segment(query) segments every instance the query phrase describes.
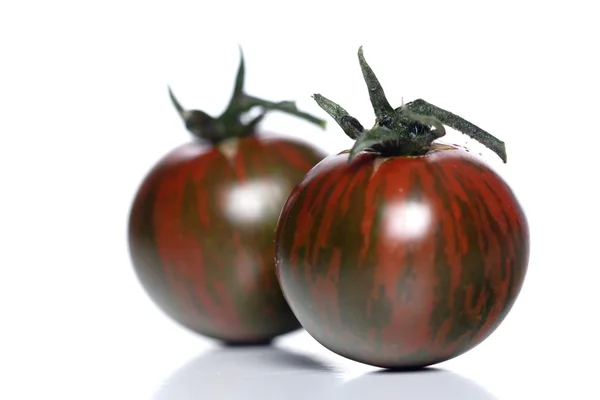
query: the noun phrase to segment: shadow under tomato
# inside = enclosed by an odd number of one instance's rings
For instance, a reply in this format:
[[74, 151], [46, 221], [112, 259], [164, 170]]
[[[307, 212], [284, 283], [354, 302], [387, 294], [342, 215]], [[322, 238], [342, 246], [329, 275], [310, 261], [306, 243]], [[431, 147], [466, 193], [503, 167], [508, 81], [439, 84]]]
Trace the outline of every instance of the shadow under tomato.
[[433, 368], [424, 368], [412, 371], [404, 371], [382, 370], [371, 372], [349, 381], [336, 390], [333, 398], [348, 400], [374, 398], [381, 400], [393, 399], [430, 400], [436, 399], [453, 400], [495, 400], [495, 397], [482, 387], [476, 383], [459, 375], [443, 369]]
[[330, 398], [332, 391], [341, 384], [340, 376], [331, 368], [308, 356], [295, 353], [274, 347], [235, 347], [219, 348], [204, 354], [194, 359], [175, 372], [154, 395], [153, 400], [194, 400], [202, 398], [211, 399], [245, 400], [250, 399], [312, 399], [316, 400]]

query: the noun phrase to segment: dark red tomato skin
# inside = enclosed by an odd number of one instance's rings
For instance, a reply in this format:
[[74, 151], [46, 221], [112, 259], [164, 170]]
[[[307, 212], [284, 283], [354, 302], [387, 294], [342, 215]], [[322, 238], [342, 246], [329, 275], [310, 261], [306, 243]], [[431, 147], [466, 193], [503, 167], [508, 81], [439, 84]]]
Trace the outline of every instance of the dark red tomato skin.
[[287, 139], [270, 139], [250, 137], [231, 140], [222, 146], [204, 146], [195, 141], [176, 148], [159, 161], [144, 179], [136, 195], [130, 212], [128, 238], [130, 254], [136, 274], [149, 297], [172, 319], [197, 333], [232, 344], [250, 344], [268, 342], [277, 336], [298, 329], [300, 325], [283, 297], [274, 272], [273, 249], [274, 231], [281, 208], [292, 189], [312, 167], [325, 157], [321, 152], [303, 143]]
[[529, 227], [521, 205], [503, 179], [479, 160], [462, 150], [439, 150], [420, 157], [384, 157], [369, 153], [360, 153], [349, 164], [346, 152], [329, 157], [312, 169], [292, 193], [282, 211], [276, 233], [276, 271], [285, 297], [304, 328], [319, 342], [332, 351], [353, 360], [379, 367], [395, 369], [421, 368], [453, 358], [473, 348], [489, 336], [505, 318], [520, 292], [526, 273], [529, 256]]

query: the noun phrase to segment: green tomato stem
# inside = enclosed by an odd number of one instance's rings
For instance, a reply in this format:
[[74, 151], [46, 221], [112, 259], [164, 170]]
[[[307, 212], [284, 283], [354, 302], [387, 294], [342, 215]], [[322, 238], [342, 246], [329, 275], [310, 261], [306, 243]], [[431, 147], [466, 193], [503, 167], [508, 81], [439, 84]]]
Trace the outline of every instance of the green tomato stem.
[[359, 62], [368, 91], [370, 100], [376, 117], [374, 127], [366, 131], [357, 119], [351, 116], [339, 105], [319, 94], [312, 95], [318, 105], [333, 118], [350, 138], [354, 139], [355, 143], [349, 154], [349, 162], [361, 151], [369, 149], [388, 155], [396, 155], [401, 156], [426, 154], [432, 147], [433, 142], [446, 134], [444, 124], [461, 132], [482, 143], [496, 154], [506, 163], [507, 159], [505, 143], [466, 120], [452, 113], [419, 99], [395, 109], [391, 106], [380, 83], [375, 74], [368, 64], [360, 47], [358, 53]]
[[499, 156], [503, 162], [507, 163], [507, 156], [505, 143], [472, 123], [459, 116], [429, 103], [422, 99], [418, 99], [411, 102], [406, 105], [408, 109], [417, 113], [433, 116], [446, 125], [474, 139], [483, 144]]
[[[317, 117], [299, 110], [293, 101], [273, 102], [246, 94], [243, 89], [245, 77], [245, 65], [243, 52], [240, 46], [240, 62], [232, 95], [227, 107], [219, 117], [215, 118], [200, 110], [187, 110], [183, 108], [169, 86], [169, 95], [175, 108], [182, 118], [188, 131], [198, 138], [215, 144], [229, 138], [251, 136], [255, 134], [257, 126], [268, 112], [276, 110], [290, 114], [318, 125], [322, 128], [326, 128], [326, 121]], [[256, 107], [261, 108], [261, 113], [249, 122], [243, 124], [242, 119], [243, 115]]]

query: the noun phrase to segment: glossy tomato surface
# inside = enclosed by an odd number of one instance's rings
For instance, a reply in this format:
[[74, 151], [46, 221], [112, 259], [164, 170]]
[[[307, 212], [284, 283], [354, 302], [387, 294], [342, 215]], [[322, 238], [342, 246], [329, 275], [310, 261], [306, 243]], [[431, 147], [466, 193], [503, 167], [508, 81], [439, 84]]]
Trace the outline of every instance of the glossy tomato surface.
[[303, 143], [285, 139], [269, 139], [252, 137], [229, 139], [215, 146], [206, 146], [194, 141], [177, 148], [163, 158], [147, 175], [137, 193], [130, 213], [129, 226], [129, 248], [137, 276], [150, 297], [167, 315], [188, 328], [201, 334], [233, 344], [267, 342], [276, 336], [299, 328], [299, 324], [283, 297], [275, 275], [273, 255], [274, 232], [280, 211], [291, 190], [314, 165], [325, 157], [320, 151]]
[[276, 268], [283, 292], [295, 314], [304, 327], [317, 341], [338, 354], [360, 362], [386, 368], [418, 368], [448, 360], [476, 346], [496, 329], [510, 310], [522, 287], [529, 257], [529, 232], [525, 215], [514, 194], [502, 178], [475, 157], [462, 150], [442, 147], [423, 156], [386, 158], [374, 153], [360, 152], [349, 164], [346, 152], [329, 157], [314, 168], [294, 190], [283, 209], [276, 232]]

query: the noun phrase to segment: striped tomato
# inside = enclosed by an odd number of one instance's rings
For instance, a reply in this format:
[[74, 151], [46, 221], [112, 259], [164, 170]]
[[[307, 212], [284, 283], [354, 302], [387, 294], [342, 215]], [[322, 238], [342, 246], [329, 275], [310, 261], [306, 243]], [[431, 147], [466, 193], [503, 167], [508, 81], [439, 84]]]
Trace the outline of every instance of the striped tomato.
[[390, 106], [376, 77], [364, 59], [361, 48], [359, 58], [377, 118], [375, 126], [367, 131], [341, 107], [320, 95], [314, 98], [355, 141], [353, 148], [327, 158], [312, 169], [295, 188], [283, 208], [276, 231], [276, 271], [284, 294], [291, 308], [305, 329], [319, 342], [334, 352], [353, 360], [385, 368], [419, 368], [453, 358], [481, 343], [498, 327], [512, 307], [524, 282], [529, 256], [529, 232], [525, 214], [508, 184], [483, 161], [460, 148], [434, 141], [445, 134], [444, 125], [452, 126], [481, 141], [506, 161], [504, 143], [459, 117], [418, 99], [395, 110]]
[[135, 197], [129, 218], [129, 247], [133, 265], [141, 283], [151, 299], [171, 318], [195, 332], [232, 344], [253, 344], [267, 342], [278, 335], [298, 329], [300, 325], [283, 297], [274, 272], [273, 249], [274, 231], [281, 208], [292, 189], [313, 166], [326, 156], [318, 150], [302, 142], [277, 137], [268, 139], [255, 133], [260, 116], [246, 125], [241, 123], [242, 114], [255, 106], [268, 110], [281, 110], [323, 125], [323, 121], [299, 112], [291, 102], [271, 103], [242, 94], [244, 70], [242, 57], [235, 90], [230, 106], [220, 118], [214, 119], [202, 112], [183, 110], [171, 92], [171, 98], [196, 140], [176, 148], [159, 161], [144, 179]]

